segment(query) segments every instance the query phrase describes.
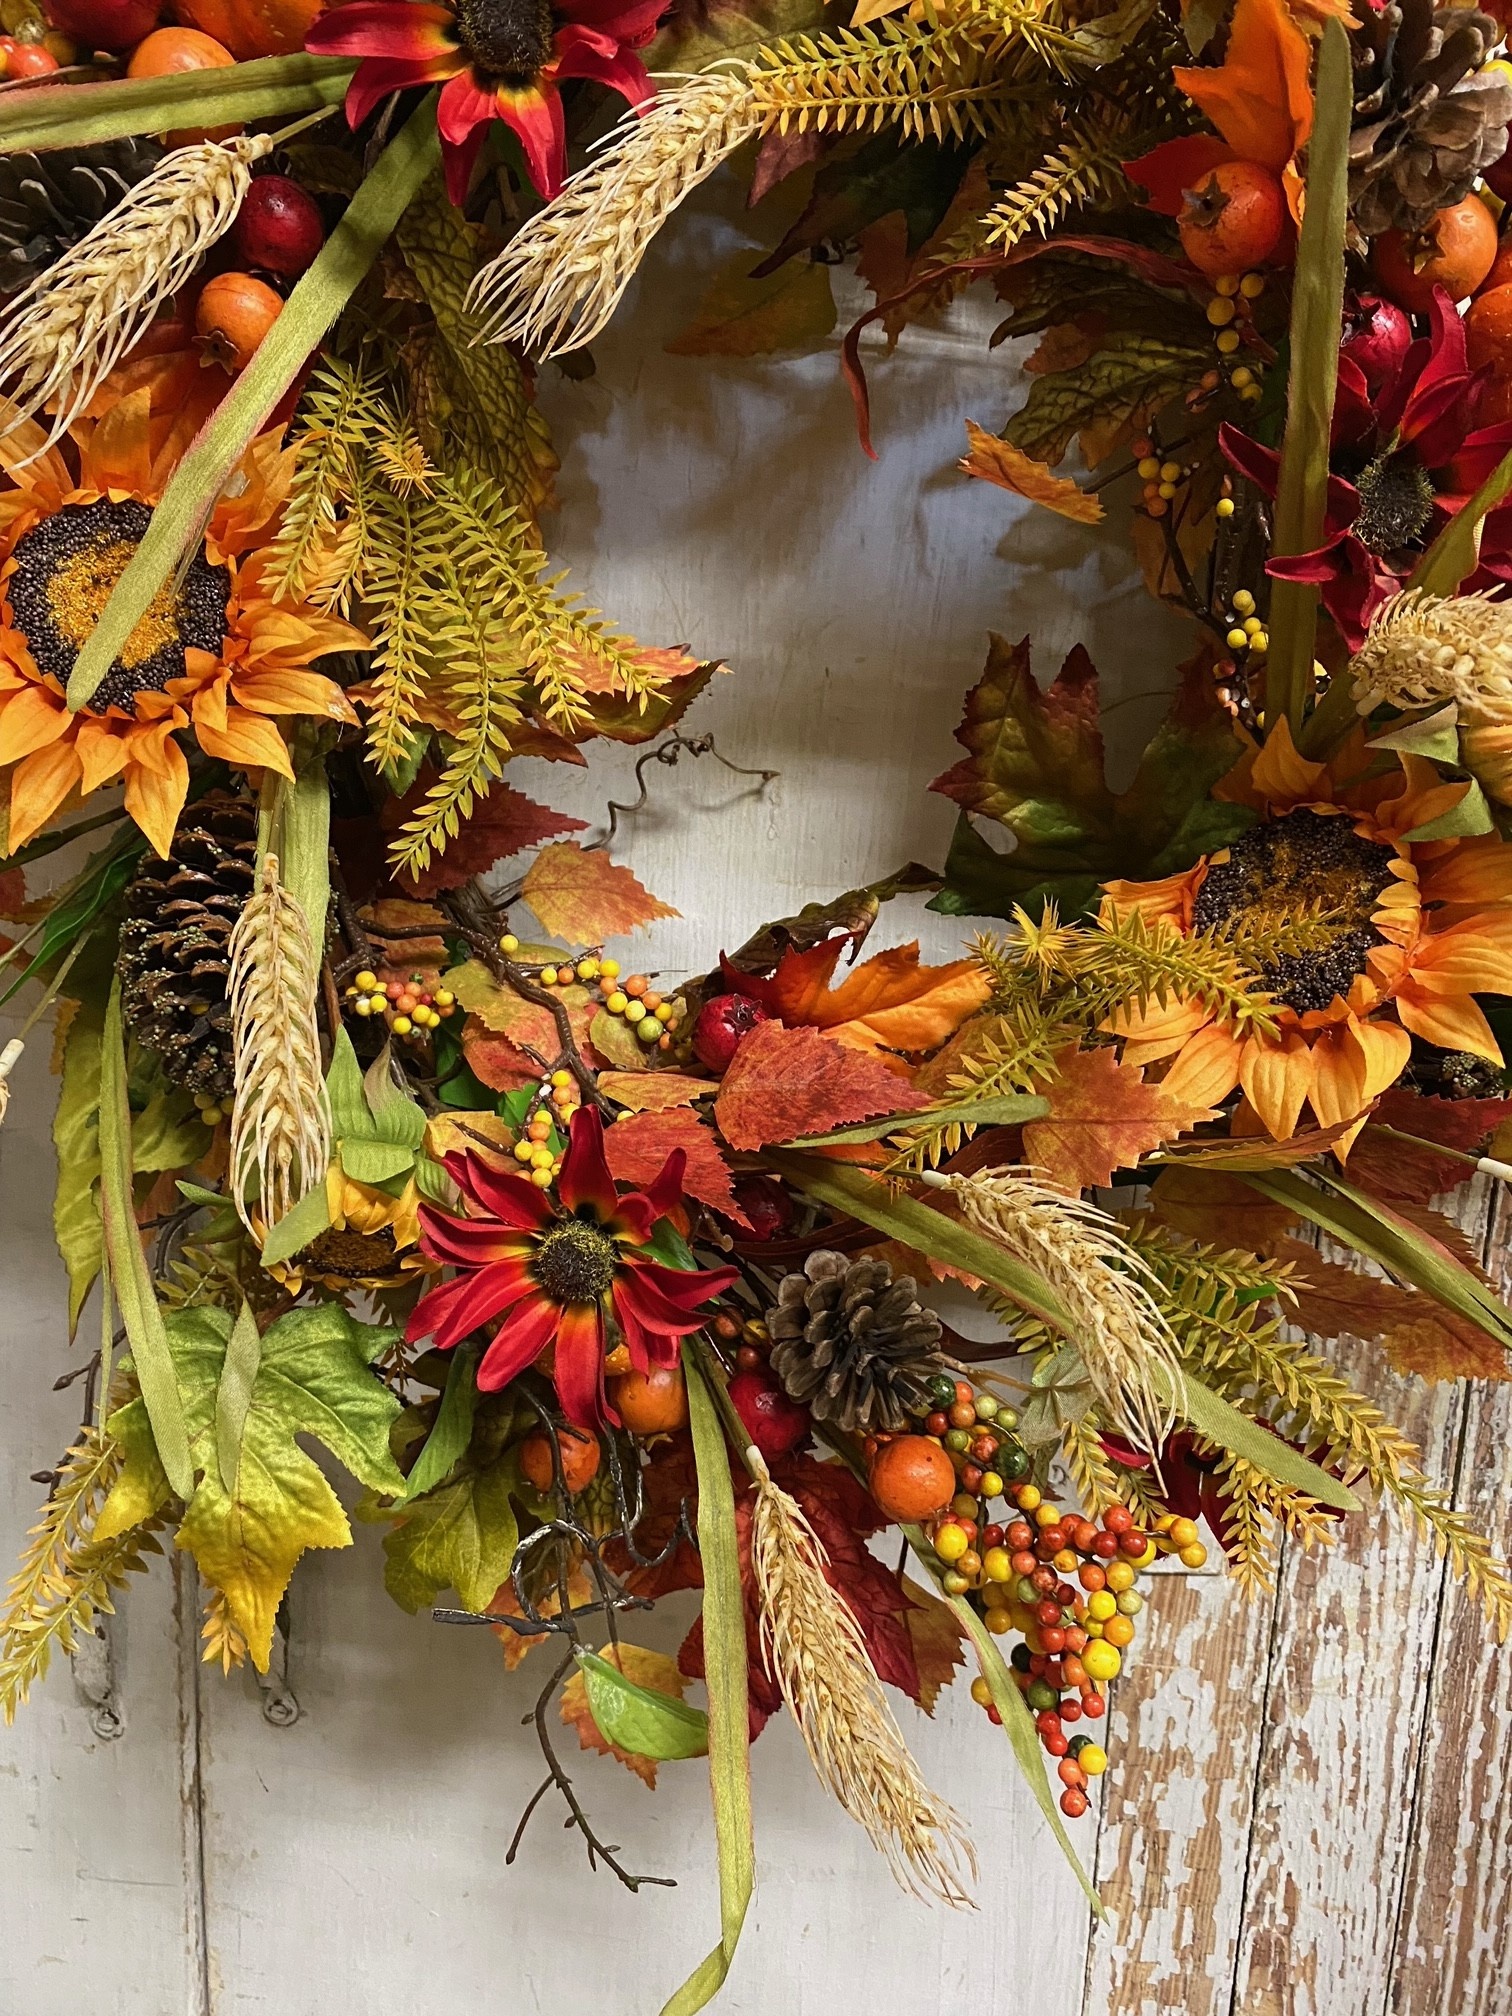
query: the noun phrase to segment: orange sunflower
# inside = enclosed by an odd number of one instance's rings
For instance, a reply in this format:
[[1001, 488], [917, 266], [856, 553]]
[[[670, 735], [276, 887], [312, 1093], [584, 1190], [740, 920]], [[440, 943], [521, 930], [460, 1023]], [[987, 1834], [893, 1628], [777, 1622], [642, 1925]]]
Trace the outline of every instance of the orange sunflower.
[[1443, 779], [1425, 760], [1405, 754], [1385, 768], [1358, 734], [1328, 765], [1301, 758], [1284, 722], [1226, 778], [1217, 795], [1256, 808], [1260, 823], [1185, 873], [1152, 883], [1110, 882], [1105, 893], [1110, 907], [1168, 921], [1185, 934], [1242, 919], [1264, 927], [1319, 904], [1328, 916], [1326, 943], [1277, 958], [1264, 974], [1280, 1013], [1275, 1034], [1234, 1033], [1201, 1004], [1174, 999], [1114, 1024], [1133, 1064], [1173, 1059], [1164, 1083], [1185, 1101], [1212, 1107], [1238, 1087], [1274, 1139], [1293, 1135], [1305, 1105], [1323, 1128], [1349, 1123], [1398, 1078], [1409, 1059], [1412, 1037], [1502, 1064], [1500, 1048], [1473, 995], [1512, 991], [1512, 848], [1497, 837], [1414, 838], [1450, 815], [1470, 787]]
[[356, 717], [339, 684], [308, 669], [324, 653], [365, 646], [362, 633], [305, 605], [276, 605], [262, 589], [264, 567], [292, 476], [292, 457], [271, 434], [252, 444], [177, 586], [165, 583], [86, 709], [70, 713], [64, 691], [75, 661], [143, 534], [163, 481], [161, 440], [173, 416], [154, 412], [153, 388], [145, 386], [118, 401], [102, 418], [74, 429], [78, 475], [56, 448], [9, 472], [12, 486], [0, 492], [0, 764], [10, 772], [9, 850], [22, 846], [70, 797], [123, 777], [126, 809], [160, 855], [167, 855], [189, 782], [188, 761], [177, 737], [191, 729], [203, 753], [243, 769], [292, 773], [278, 718], [306, 714], [350, 723]]

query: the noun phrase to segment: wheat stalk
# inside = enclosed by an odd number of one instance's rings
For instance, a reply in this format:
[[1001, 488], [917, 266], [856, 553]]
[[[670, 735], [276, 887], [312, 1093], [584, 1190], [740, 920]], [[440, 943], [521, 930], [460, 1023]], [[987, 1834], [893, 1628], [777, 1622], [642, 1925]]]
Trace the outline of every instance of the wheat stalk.
[[250, 1229], [253, 1223], [246, 1191], [255, 1172], [263, 1227], [270, 1228], [307, 1192], [325, 1180], [330, 1158], [331, 1114], [322, 1071], [316, 1009], [320, 959], [301, 905], [281, 885], [277, 855], [265, 855], [259, 887], [244, 908], [229, 942], [230, 993], [234, 1030], [235, 1086], [230, 1145], [231, 1187], [237, 1210]]
[[796, 1721], [815, 1771], [842, 1808], [864, 1828], [904, 1889], [958, 1906], [972, 1902], [966, 1884], [977, 1876], [976, 1856], [958, 1815], [935, 1796], [923, 1779], [888, 1704], [854, 1615], [825, 1576], [826, 1553], [795, 1500], [772, 1481], [758, 1452], [750, 1448], [745, 1456], [757, 1480], [751, 1540], [765, 1661]]
[[250, 181], [250, 165], [273, 149], [273, 137], [242, 135], [225, 142], [207, 141], [173, 151], [111, 211], [44, 273], [10, 301], [0, 345], [0, 381], [15, 404], [4, 432], [50, 406], [57, 408], [44, 448], [63, 437], [166, 300], [177, 293], [236, 217]]
[[1076, 1342], [1111, 1424], [1138, 1447], [1157, 1452], [1172, 1428], [1174, 1398], [1181, 1390], [1178, 1344], [1146, 1283], [1155, 1279], [1145, 1261], [1123, 1238], [1114, 1219], [1087, 1202], [1020, 1171], [966, 1176], [924, 1172], [920, 1180], [955, 1197], [968, 1223], [1028, 1266], [1054, 1290], [1071, 1319], [1068, 1335]]
[[205, 1664], [219, 1664], [224, 1676], [244, 1664], [248, 1653], [247, 1641], [232, 1613], [224, 1590], [212, 1587], [207, 1594], [204, 1607], [204, 1621], [200, 1635], [205, 1644], [200, 1659]]
[[1463, 720], [1480, 723], [1505, 722], [1512, 713], [1512, 605], [1481, 594], [1439, 599], [1414, 589], [1391, 598], [1379, 611], [1348, 672], [1357, 711], [1364, 716], [1385, 703], [1404, 710], [1456, 701]]

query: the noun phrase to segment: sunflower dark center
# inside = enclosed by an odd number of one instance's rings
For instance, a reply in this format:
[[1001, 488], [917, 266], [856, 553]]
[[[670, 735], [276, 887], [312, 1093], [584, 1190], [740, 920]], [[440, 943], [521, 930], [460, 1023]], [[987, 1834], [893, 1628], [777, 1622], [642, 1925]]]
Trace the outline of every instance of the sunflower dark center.
[[581, 1219], [570, 1219], [547, 1232], [534, 1249], [534, 1272], [551, 1299], [564, 1303], [596, 1302], [612, 1285], [617, 1267], [617, 1248], [609, 1235]]
[[[150, 509], [137, 501], [67, 505], [17, 540], [8, 592], [15, 627], [21, 632], [39, 669], [65, 683], [150, 521]], [[211, 565], [200, 550], [176, 587], [170, 581], [159, 590], [95, 694], [90, 706], [98, 713], [113, 705], [128, 709], [137, 693], [164, 690], [170, 681], [184, 676], [186, 647], [217, 653], [225, 639], [231, 576], [225, 568]]]
[[1298, 810], [1258, 825], [1231, 844], [1228, 860], [1209, 867], [1196, 901], [1192, 924], [1199, 930], [1241, 925], [1259, 938], [1299, 917], [1311, 905], [1327, 916], [1321, 941], [1306, 951], [1283, 953], [1261, 967], [1268, 988], [1298, 1014], [1329, 1008], [1336, 996], [1347, 996], [1352, 983], [1365, 969], [1369, 951], [1384, 940], [1371, 920], [1379, 896], [1392, 879], [1393, 848], [1356, 835], [1348, 818]]
[[301, 1272], [355, 1281], [385, 1274], [391, 1270], [398, 1254], [394, 1232], [386, 1226], [369, 1233], [331, 1228], [320, 1234], [296, 1255], [293, 1263]]
[[551, 56], [553, 47], [554, 19], [548, 0], [460, 0], [456, 13], [456, 33], [465, 52], [482, 76], [517, 89], [533, 83]]
[[1428, 472], [1411, 456], [1385, 454], [1370, 463], [1355, 480], [1362, 504], [1351, 530], [1369, 550], [1380, 555], [1393, 552], [1418, 540], [1431, 519], [1434, 497], [1433, 484]]

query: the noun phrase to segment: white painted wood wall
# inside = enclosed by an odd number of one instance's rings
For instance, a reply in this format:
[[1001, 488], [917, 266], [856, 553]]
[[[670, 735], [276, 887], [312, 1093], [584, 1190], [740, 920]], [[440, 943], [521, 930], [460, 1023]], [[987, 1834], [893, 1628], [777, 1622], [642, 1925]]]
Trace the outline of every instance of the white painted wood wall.
[[[788, 1725], [774, 1724], [754, 1752], [760, 1884], [724, 2009], [731, 2016], [840, 2016], [993, 2006], [1045, 2016], [1510, 2016], [1507, 1666], [1425, 1545], [1365, 1516], [1329, 1561], [1287, 1562], [1276, 1602], [1246, 1607], [1216, 1574], [1166, 1582], [1151, 1604], [1110, 1720], [1113, 1763], [1099, 1807], [1074, 1830], [1115, 1914], [1096, 1938], [1002, 1744], [958, 1688], [933, 1724], [902, 1707], [926, 1771], [967, 1813], [985, 1865], [978, 1912], [959, 1917], [902, 1900], [856, 1830], [825, 1803]], [[578, 1781], [602, 1827], [635, 1867], [679, 1879], [634, 1898], [587, 1868], [546, 1804], [513, 1870], [502, 1857], [539, 1767], [524, 1715], [540, 1680], [504, 1674], [493, 1639], [404, 1617], [382, 1594], [376, 1536], [362, 1531], [352, 1551], [309, 1558], [294, 1583], [289, 1677], [300, 1719], [274, 1727], [254, 1680], [199, 1667], [197, 1592], [165, 1561], [133, 1590], [116, 1646], [123, 1730], [103, 1739], [65, 1664], [0, 1741], [0, 2016], [484, 2016], [484, 2011], [649, 2016], [713, 1941], [717, 1909], [703, 1767], [669, 1765], [654, 1796], [608, 1761], [583, 1758]], [[945, 849], [952, 812], [924, 787], [952, 757], [951, 732], [992, 628], [1035, 635], [1043, 677], [1081, 640], [1103, 667], [1130, 741], [1150, 726], [1184, 637], [1129, 579], [1117, 525], [1089, 537], [952, 475], [964, 414], [993, 425], [1008, 411], [1012, 364], [986, 353], [971, 304], [947, 333], [911, 336], [873, 375], [880, 467], [860, 457], [834, 356], [737, 366], [665, 358], [710, 262], [738, 242], [739, 215], [718, 191], [665, 239], [584, 386], [547, 373], [543, 396], [565, 464], [553, 545], [592, 598], [650, 642], [683, 642], [736, 666], [692, 716], [733, 760], [783, 773], [760, 794], [708, 761], [651, 773], [652, 805], [631, 826], [628, 853], [647, 885], [683, 910], [636, 962], [696, 968], [766, 917]], [[67, 1363], [49, 1211], [51, 1084], [42, 1044], [29, 1052], [0, 1142], [5, 1367], [0, 1378], [0, 1559], [18, 1545], [39, 1496], [27, 1473], [50, 1466], [69, 1438], [76, 1400], [50, 1387]], [[1417, 1390], [1386, 1380], [1392, 1402], [1424, 1440], [1429, 1465], [1506, 1538], [1512, 1519], [1506, 1392]], [[630, 761], [614, 751], [587, 772], [527, 764], [524, 788], [588, 818], [625, 790]], [[886, 943], [924, 928], [930, 950], [948, 954], [959, 932], [902, 905]], [[687, 1623], [682, 1598], [645, 1635], [670, 1650]]]

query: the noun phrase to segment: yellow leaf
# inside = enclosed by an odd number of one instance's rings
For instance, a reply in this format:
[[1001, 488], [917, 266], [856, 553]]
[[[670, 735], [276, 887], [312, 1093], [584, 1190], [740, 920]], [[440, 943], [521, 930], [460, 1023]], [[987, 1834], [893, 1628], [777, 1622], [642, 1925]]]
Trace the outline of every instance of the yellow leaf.
[[597, 944], [610, 937], [624, 935], [657, 919], [678, 916], [677, 910], [653, 897], [629, 870], [614, 863], [602, 849], [586, 850], [569, 840], [545, 846], [538, 853], [523, 881], [521, 895], [548, 933], [576, 945]]
[[967, 419], [969, 454], [958, 464], [966, 474], [994, 484], [1075, 522], [1088, 525], [1098, 523], [1105, 516], [1100, 499], [1082, 490], [1074, 480], [1055, 475], [1045, 463], [1033, 459], [1008, 441], [993, 435]]
[[602, 1071], [597, 1080], [599, 1091], [618, 1105], [634, 1111], [664, 1111], [690, 1105], [700, 1098], [718, 1092], [718, 1082], [668, 1070]]

